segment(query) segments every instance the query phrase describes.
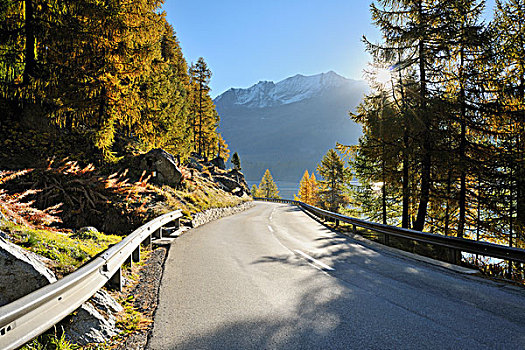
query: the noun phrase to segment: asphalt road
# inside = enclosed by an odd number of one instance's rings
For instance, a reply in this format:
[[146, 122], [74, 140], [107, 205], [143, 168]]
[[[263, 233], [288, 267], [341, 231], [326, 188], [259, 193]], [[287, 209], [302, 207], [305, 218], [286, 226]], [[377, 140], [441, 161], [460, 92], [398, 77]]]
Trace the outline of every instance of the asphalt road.
[[525, 290], [452, 271], [412, 259], [392, 251], [357, 241], [330, 231], [294, 206], [258, 202], [255, 207], [247, 211], [200, 227], [182, 236], [172, 244], [166, 262], [152, 336], [148, 343], [149, 349], [525, 349]]

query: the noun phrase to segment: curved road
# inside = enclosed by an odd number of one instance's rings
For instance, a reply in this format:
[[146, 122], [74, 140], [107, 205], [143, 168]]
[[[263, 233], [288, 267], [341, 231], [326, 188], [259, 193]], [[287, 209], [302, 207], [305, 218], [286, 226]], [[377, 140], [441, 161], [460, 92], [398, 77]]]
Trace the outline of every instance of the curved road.
[[394, 251], [339, 235], [321, 225], [293, 205], [257, 203], [255, 207], [245, 212], [204, 225], [178, 238], [171, 246], [166, 262], [152, 336], [148, 344], [149, 349], [525, 349], [525, 289], [498, 283], [459, 273], [412, 259]]

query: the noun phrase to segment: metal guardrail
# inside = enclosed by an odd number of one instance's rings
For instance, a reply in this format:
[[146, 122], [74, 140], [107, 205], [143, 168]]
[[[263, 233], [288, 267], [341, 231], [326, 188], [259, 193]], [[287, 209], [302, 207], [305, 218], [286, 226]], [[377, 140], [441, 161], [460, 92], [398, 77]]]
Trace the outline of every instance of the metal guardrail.
[[299, 201], [290, 200], [261, 198], [255, 197], [255, 200], [292, 204], [301, 207], [302, 209], [325, 219], [329, 218], [334, 220], [347, 223], [352, 224], [355, 233], [357, 227], [359, 227], [392, 236], [399, 237], [455, 250], [455, 253], [464, 252], [492, 257], [521, 263], [525, 263], [525, 250], [518, 248], [499, 245], [491, 243], [429, 233], [371, 222], [335, 213], [318, 208]]
[[0, 349], [16, 349], [37, 336], [43, 333], [75, 310], [107, 283], [120, 289], [122, 285], [122, 266], [127, 263], [140, 261], [140, 245], [144, 243], [150, 245], [152, 238], [162, 238], [162, 226], [174, 221], [179, 227], [179, 220], [182, 216], [182, 212], [177, 210], [158, 217], [141, 226], [117, 244], [111, 247], [87, 264], [74, 272], [55, 282], [37, 290], [9, 304], [0, 307]]

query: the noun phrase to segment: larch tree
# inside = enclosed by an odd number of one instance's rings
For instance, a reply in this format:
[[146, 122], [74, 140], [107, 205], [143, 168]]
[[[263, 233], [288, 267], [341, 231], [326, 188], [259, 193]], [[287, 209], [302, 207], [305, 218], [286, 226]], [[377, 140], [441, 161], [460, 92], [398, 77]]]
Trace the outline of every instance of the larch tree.
[[274, 181], [274, 180], [269, 170], [270, 169], [267, 169], [264, 174], [258, 187], [257, 194], [262, 197], [267, 198], [279, 199], [280, 197], [278, 188]]
[[297, 200], [301, 201], [305, 203], [310, 204], [311, 199], [311, 195], [310, 193], [311, 189], [310, 184], [310, 176], [307, 170], [305, 170], [305, 171], [299, 185], [299, 190], [297, 196], [296, 195]]
[[315, 206], [319, 205], [320, 198], [319, 191], [319, 185], [316, 179], [315, 174], [313, 171], [309, 180], [308, 183], [309, 191], [308, 189], [309, 196], [309, 200], [308, 204]]

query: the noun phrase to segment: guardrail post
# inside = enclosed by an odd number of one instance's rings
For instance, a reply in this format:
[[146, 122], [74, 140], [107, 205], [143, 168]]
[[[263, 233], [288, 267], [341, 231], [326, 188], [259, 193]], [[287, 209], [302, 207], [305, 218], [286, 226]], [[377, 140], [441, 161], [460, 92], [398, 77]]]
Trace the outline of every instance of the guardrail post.
[[151, 244], [152, 242], [151, 235], [148, 235], [141, 244], [149, 249], [151, 249]]
[[154, 238], [158, 239], [162, 238], [162, 231], [161, 233], [162, 228], [160, 228], [156, 230], [152, 233], [152, 238]]
[[339, 227], [339, 221], [337, 218], [335, 221], [335, 226], [336, 228]]
[[389, 245], [390, 241], [390, 235], [389, 235], [385, 233], [383, 233], [384, 239], [384, 243], [385, 245]]
[[108, 281], [106, 284], [110, 289], [119, 290], [117, 291], [122, 291], [123, 287], [122, 269], [120, 267], [115, 273]]
[[460, 250], [452, 248], [449, 248], [448, 261], [453, 264], [460, 265], [461, 263], [461, 256], [462, 258], [461, 252]]
[[354, 234], [357, 234], [357, 228], [355, 224], [352, 224], [352, 229]]
[[131, 257], [133, 262], [139, 262], [140, 260], [140, 244], [132, 253]]

